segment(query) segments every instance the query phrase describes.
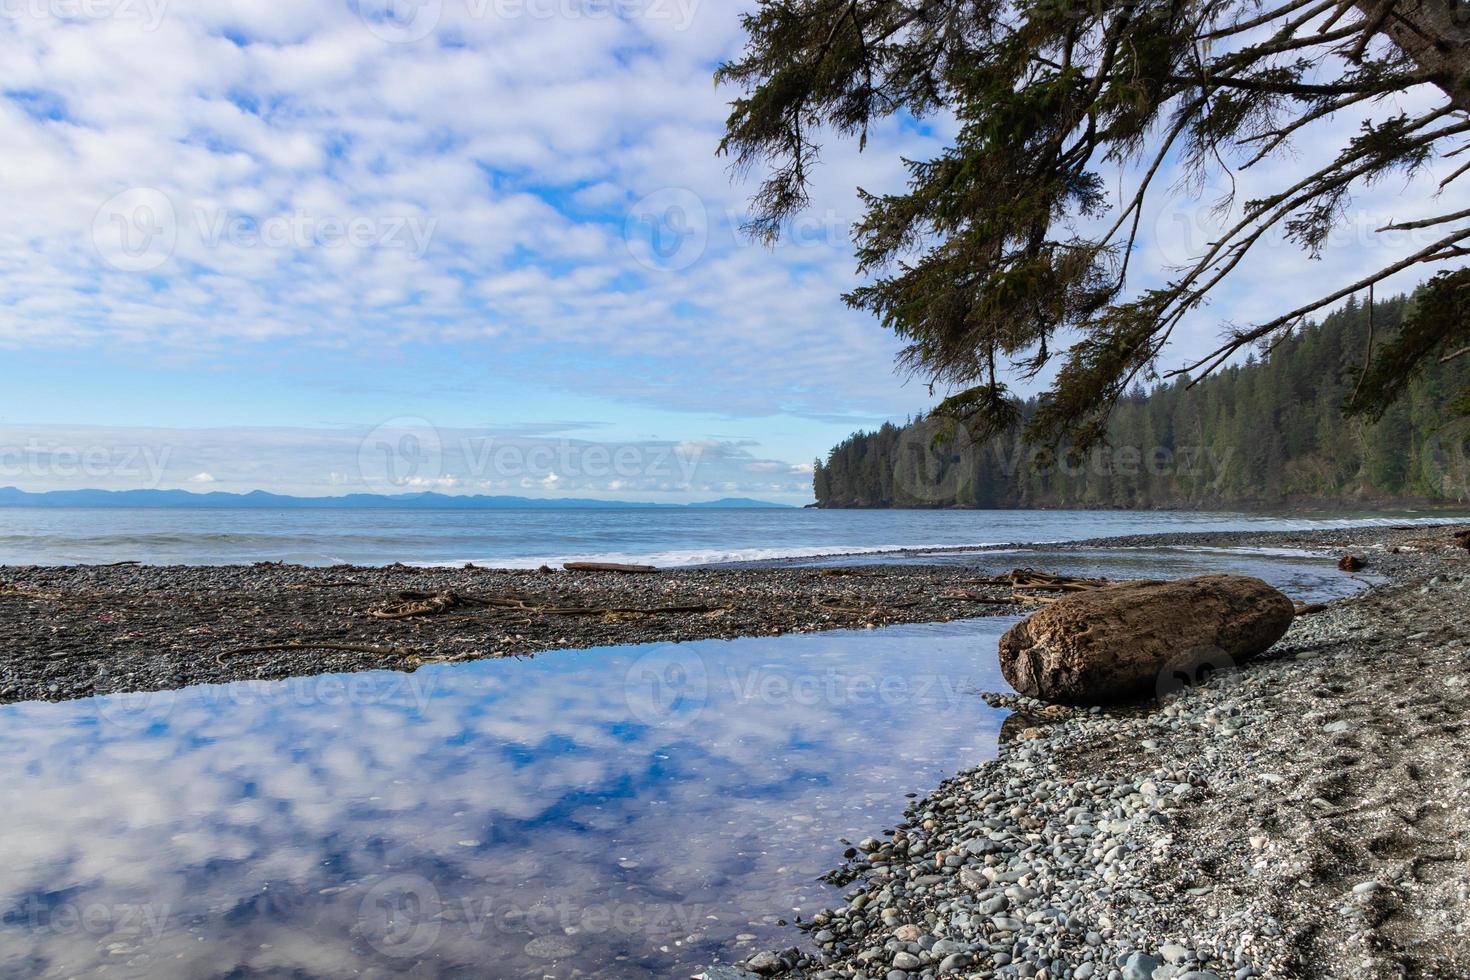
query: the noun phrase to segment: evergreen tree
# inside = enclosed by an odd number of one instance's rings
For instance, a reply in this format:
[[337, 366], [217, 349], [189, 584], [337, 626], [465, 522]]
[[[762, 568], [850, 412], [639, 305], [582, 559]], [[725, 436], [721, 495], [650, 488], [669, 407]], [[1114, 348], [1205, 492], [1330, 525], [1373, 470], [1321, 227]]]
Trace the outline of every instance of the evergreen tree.
[[[813, 478], [819, 504], [831, 506], [1100, 507], [1277, 506], [1298, 503], [1393, 501], [1470, 502], [1470, 425], [1454, 404], [1470, 387], [1470, 358], [1435, 362], [1408, 384], [1405, 397], [1387, 404], [1377, 420], [1343, 415], [1343, 403], [1373, 380], [1362, 368], [1370, 310], [1354, 301], [1261, 356], [1208, 377], [1192, 388], [1183, 377], [1148, 391], [1136, 387], [1120, 400], [1108, 423], [1107, 441], [1070, 464], [1064, 451], [1049, 465], [1023, 440], [1024, 423], [1039, 409], [1037, 400], [1019, 405], [1017, 425], [983, 443], [964, 444], [965, 430], [948, 429], [932, 418], [857, 434], [833, 449]], [[1424, 300], [1424, 294], [1382, 300], [1371, 307], [1374, 332], [1383, 344], [1395, 345]], [[946, 431], [957, 433], [958, 443], [935, 442]]]
[[[1084, 447], [1109, 436], [1108, 418], [1137, 378], [1150, 379], [1170, 335], [1266, 242], [1287, 240], [1315, 257], [1349, 216], [1352, 192], [1376, 180], [1433, 168], [1443, 187], [1470, 174], [1458, 159], [1470, 130], [1470, 21], [1463, 0], [763, 0], [743, 21], [748, 39], [742, 55], [721, 67], [716, 80], [739, 87], [721, 146], [739, 168], [764, 171], [751, 225], [768, 239], [805, 206], [822, 133], [865, 143], [870, 127], [888, 117], [955, 119], [950, 143], [928, 159], [905, 160], [910, 182], [902, 193], [862, 193], [866, 212], [855, 228], [858, 269], [869, 281], [845, 297], [851, 306], [871, 313], [905, 342], [904, 365], [929, 380], [961, 389], [940, 411], [990, 434], [1016, 423], [1017, 405], [996, 377], [1008, 362], [1037, 370], [1059, 360], [1050, 391], [1024, 416], [1029, 437]], [[1355, 387], [1350, 408], [1373, 417], [1443, 358], [1470, 357], [1470, 267], [1436, 276], [1396, 341], [1375, 351], [1370, 384]], [[1425, 232], [1424, 246], [1358, 280], [1329, 283], [1297, 305], [1233, 330], [1191, 368], [1208, 374], [1256, 342], [1278, 343], [1302, 321], [1408, 268], [1470, 256], [1470, 213], [1426, 202], [1428, 210], [1381, 230]], [[1219, 201], [1224, 230], [1176, 269], [1151, 269], [1159, 285], [1141, 289], [1135, 278], [1151, 209], [1256, 163], [1258, 197]], [[1293, 164], [1293, 141], [1342, 139], [1319, 170]], [[1302, 452], [1308, 423], [1298, 420], [1280, 432], [1281, 446], [1260, 449], [1269, 456]]]

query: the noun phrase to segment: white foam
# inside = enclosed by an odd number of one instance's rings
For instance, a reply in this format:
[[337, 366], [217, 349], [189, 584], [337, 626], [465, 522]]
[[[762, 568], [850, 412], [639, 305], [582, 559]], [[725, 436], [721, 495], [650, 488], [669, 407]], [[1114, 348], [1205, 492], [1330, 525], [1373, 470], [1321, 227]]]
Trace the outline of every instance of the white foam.
[[1176, 545], [1163, 548], [1144, 548], [1136, 550], [1171, 550], [1190, 553], [1223, 554], [1270, 557], [1305, 558], [1324, 558], [1331, 549], [1324, 545], [1323, 549], [1315, 550], [1297, 548], [1243, 545], [1239, 546], [1210, 546]]
[[461, 567], [469, 563], [484, 568], [532, 569], [544, 566], [557, 567], [566, 562], [592, 562], [649, 565], [662, 568], [673, 568], [712, 564], [904, 552], [944, 551], [987, 548], [992, 545], [978, 544], [916, 544], [869, 546], [838, 545], [784, 548], [688, 549], [639, 554], [618, 552], [575, 555], [512, 557], [481, 559], [468, 558], [450, 561], [408, 562], [411, 567]]

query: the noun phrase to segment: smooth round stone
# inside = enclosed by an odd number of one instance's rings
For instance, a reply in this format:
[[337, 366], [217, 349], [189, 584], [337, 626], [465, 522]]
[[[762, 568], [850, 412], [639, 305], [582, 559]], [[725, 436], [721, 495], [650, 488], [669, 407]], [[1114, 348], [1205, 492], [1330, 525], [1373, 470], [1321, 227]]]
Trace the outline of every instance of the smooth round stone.
[[1144, 953], [1137, 952], [1130, 955], [1125, 961], [1122, 971], [1123, 980], [1152, 980], [1153, 971], [1164, 965], [1159, 959]]
[[1159, 952], [1163, 959], [1169, 963], [1175, 965], [1182, 963], [1188, 958], [1189, 952], [1188, 948], [1178, 944], [1166, 944], [1161, 946]]
[[574, 956], [578, 949], [555, 937], [546, 936], [533, 939], [525, 945], [524, 951], [529, 956], [544, 959], [559, 959]]

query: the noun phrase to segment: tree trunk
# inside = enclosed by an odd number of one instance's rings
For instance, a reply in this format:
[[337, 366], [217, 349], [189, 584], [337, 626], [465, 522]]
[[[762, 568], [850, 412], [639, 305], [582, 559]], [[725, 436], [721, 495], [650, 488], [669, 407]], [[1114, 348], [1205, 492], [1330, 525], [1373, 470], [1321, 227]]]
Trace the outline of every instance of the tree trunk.
[[[1470, 0], [1399, 0], [1391, 3], [1391, 10], [1379, 29], [1388, 36], [1423, 69], [1442, 78], [1436, 84], [1443, 89], [1457, 108], [1470, 112]], [[1357, 0], [1355, 5], [1368, 19], [1377, 19], [1382, 13], [1384, 0]]]

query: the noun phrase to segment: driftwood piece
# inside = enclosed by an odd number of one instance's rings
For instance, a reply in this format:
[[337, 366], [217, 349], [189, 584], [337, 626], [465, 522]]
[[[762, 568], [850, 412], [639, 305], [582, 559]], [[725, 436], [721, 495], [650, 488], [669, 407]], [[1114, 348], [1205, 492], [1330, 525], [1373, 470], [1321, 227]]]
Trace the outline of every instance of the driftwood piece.
[[[961, 584], [1010, 587], [1012, 595], [1005, 599], [978, 596], [963, 590], [951, 593], [948, 598], [984, 604], [1002, 604], [1011, 605], [1021, 603], [1053, 604], [1068, 594], [1091, 592], [1114, 583], [1106, 579], [1081, 578], [1029, 569], [1016, 569], [1006, 575], [992, 578], [967, 580]], [[1037, 593], [1054, 593], [1049, 596]]]
[[521, 598], [495, 596], [475, 597], [451, 593], [433, 594], [414, 592], [400, 592], [398, 604], [368, 611], [368, 615], [379, 620], [401, 620], [440, 615], [455, 609], [474, 608], [501, 610], [521, 616], [569, 616], [639, 617], [658, 615], [699, 614], [729, 611], [730, 607], [705, 604], [690, 604], [647, 607], [566, 607], [532, 604]]
[[[921, 600], [894, 602], [864, 606], [860, 597], [849, 596], [845, 597], [820, 596], [813, 599], [813, 603], [815, 607], [826, 612], [856, 616], [879, 616], [891, 611], [912, 608], [921, 605]], [[859, 605], [851, 606], [838, 604], [854, 600]]]
[[978, 595], [967, 590], [957, 590], [943, 594], [943, 598], [947, 600], [963, 601], [980, 604], [1005, 605], [1015, 605], [1025, 600], [1014, 596], [1002, 598]]
[[239, 648], [223, 651], [216, 655], [216, 662], [222, 665], [225, 659], [260, 653], [315, 650], [322, 651], [359, 653], [380, 656], [416, 657], [424, 655], [422, 650], [332, 642], [300, 641]]
[[386, 608], [370, 610], [368, 615], [375, 619], [386, 620], [399, 620], [439, 614], [454, 609], [489, 605], [486, 601], [462, 596], [454, 593], [432, 594], [405, 592], [399, 595], [400, 603]]
[[656, 566], [590, 562], [569, 562], [562, 565], [565, 570], [575, 572], [609, 572], [625, 574], [657, 574], [660, 570]]

